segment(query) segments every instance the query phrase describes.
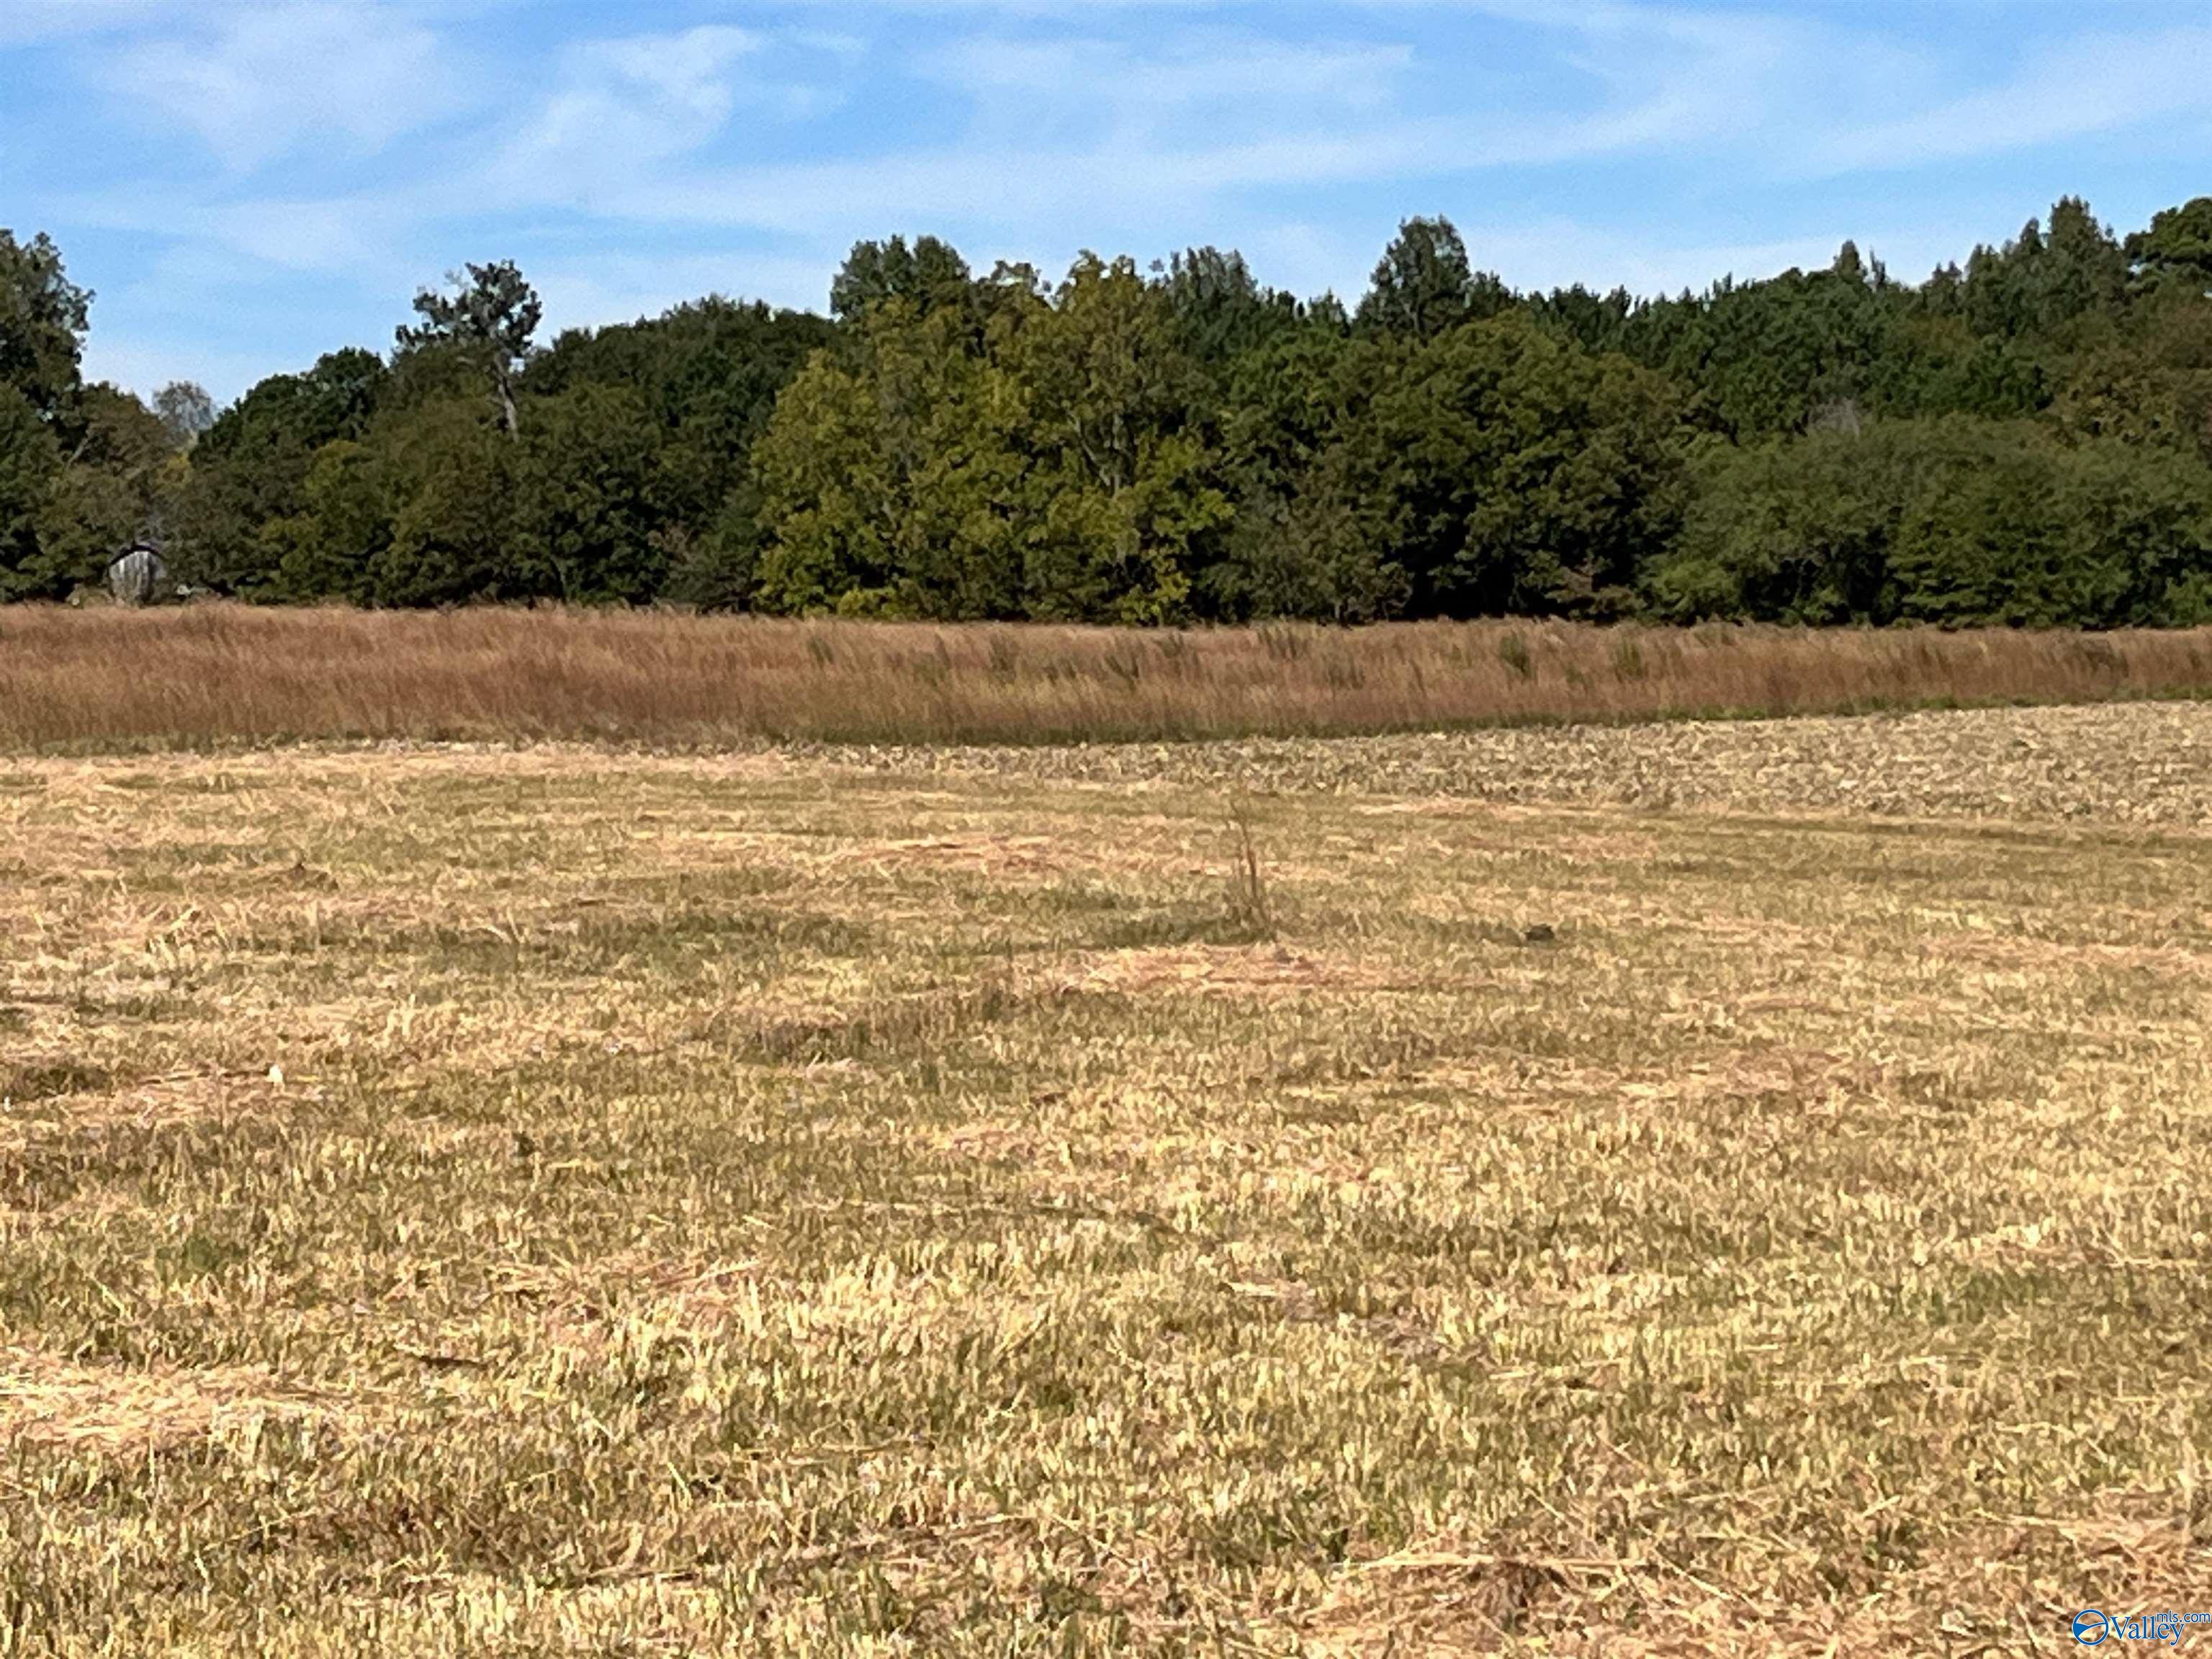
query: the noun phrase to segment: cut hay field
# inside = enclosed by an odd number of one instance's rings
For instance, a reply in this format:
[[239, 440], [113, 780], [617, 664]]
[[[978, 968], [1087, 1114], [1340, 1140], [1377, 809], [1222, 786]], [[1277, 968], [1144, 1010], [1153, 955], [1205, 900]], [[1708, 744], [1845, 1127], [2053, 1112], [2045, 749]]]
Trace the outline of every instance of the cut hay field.
[[258, 1655], [1261, 1653], [1990, 1654], [2069, 1649], [2075, 1609], [2212, 1611], [2212, 704], [2180, 703], [1833, 720], [1073, 750], [780, 748], [685, 758], [578, 746], [313, 748], [0, 761], [0, 1653]]

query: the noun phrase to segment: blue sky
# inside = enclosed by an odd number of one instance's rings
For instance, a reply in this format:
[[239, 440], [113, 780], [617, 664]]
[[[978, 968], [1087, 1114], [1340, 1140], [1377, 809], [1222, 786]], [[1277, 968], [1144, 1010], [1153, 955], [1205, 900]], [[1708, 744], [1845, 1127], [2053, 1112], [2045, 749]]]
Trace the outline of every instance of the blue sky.
[[1151, 259], [1197, 241], [1240, 246], [1267, 281], [1354, 297], [1399, 218], [1442, 211], [1458, 222], [1476, 259], [1521, 287], [1573, 282], [1662, 290], [1825, 262], [1846, 235], [1914, 279], [2078, 192], [2123, 233], [2160, 208], [2212, 190], [2212, 3], [1591, 4], [1386, 0], [1333, 4], [1171, 3], [599, 3], [0, 0], [0, 225], [55, 235], [76, 279], [96, 290], [88, 371], [146, 392], [171, 378], [198, 378], [221, 398], [347, 343], [386, 347], [415, 289], [466, 259], [515, 258], [544, 294], [549, 326], [623, 320], [712, 290], [822, 309], [831, 273], [854, 240], [903, 230], [948, 236], [980, 267], [1004, 256], [1058, 269], [1085, 246]]

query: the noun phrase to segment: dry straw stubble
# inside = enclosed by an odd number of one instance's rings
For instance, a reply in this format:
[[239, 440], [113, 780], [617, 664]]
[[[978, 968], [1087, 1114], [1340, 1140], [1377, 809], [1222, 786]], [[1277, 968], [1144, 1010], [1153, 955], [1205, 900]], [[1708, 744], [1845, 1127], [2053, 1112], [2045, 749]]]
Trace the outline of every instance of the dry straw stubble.
[[[0, 816], [0, 1645], [51, 1654], [919, 1653], [2009, 1653], [2055, 1645], [2071, 1606], [2204, 1605], [2212, 1363], [2199, 1343], [2212, 1087], [2203, 825], [2166, 762], [2205, 744], [2212, 705], [1883, 720], [1864, 738], [2094, 750], [2019, 809], [1902, 766], [1885, 824], [1822, 804], [1811, 779], [1839, 723], [1740, 725], [1644, 758], [1650, 789], [1735, 772], [1719, 811], [1623, 809], [1579, 763], [1544, 774], [1552, 803], [1469, 801], [1450, 743], [1346, 789], [1345, 744], [1232, 745], [1205, 777], [1172, 745], [1112, 752], [1116, 787], [1048, 775], [1045, 751], [973, 751], [968, 774], [867, 770], [813, 751], [701, 757], [489, 747], [19, 760]], [[1273, 938], [1240, 925], [1224, 798], [1243, 800]]]

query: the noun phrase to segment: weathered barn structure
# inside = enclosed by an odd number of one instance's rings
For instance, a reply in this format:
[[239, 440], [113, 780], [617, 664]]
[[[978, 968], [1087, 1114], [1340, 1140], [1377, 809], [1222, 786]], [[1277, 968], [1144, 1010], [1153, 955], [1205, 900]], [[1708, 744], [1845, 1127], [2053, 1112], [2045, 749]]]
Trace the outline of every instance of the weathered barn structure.
[[119, 604], [142, 605], [167, 596], [173, 590], [167, 567], [156, 548], [143, 542], [135, 544], [108, 564], [104, 576], [110, 595]]

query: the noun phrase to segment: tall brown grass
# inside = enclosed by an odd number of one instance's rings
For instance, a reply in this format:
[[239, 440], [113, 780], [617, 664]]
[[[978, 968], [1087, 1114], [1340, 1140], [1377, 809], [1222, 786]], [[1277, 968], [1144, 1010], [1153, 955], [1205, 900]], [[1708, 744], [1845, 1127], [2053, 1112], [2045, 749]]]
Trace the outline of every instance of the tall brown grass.
[[552, 610], [471, 610], [445, 613], [260, 609], [208, 604], [141, 611], [27, 606], [0, 610], [0, 745], [20, 750], [208, 745], [302, 738], [593, 739], [682, 744], [767, 739], [963, 742], [1165, 739], [1265, 734], [1321, 735], [1498, 723], [1823, 712], [1934, 704], [2070, 702], [2212, 693], [2212, 631], [1800, 630], [1737, 625], [1669, 629], [1519, 622], [1401, 623], [1340, 631], [1306, 626], [1144, 632], [1058, 626], [891, 624]]

